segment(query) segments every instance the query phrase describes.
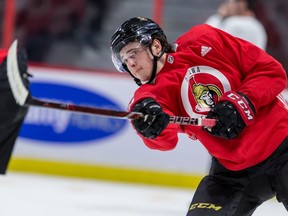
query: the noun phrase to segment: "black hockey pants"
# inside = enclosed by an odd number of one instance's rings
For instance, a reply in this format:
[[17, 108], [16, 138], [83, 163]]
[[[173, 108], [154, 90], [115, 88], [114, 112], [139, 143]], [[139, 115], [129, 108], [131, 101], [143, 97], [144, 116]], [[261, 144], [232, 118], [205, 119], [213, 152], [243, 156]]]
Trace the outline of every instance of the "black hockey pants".
[[244, 170], [234, 172], [226, 169], [214, 158], [212, 158], [212, 163], [209, 175], [203, 178], [196, 191], [188, 210], [187, 216], [248, 216], [252, 215], [256, 208], [264, 202], [276, 196], [277, 200], [283, 203], [288, 212], [288, 136], [271, 156], [267, 159], [259, 164]]

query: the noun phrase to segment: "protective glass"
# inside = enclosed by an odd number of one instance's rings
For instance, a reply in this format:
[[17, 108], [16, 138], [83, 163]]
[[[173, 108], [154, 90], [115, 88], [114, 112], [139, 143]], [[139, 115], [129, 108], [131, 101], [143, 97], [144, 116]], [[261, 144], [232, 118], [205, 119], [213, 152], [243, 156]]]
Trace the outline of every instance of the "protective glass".
[[121, 42], [122, 48], [120, 49], [116, 49], [114, 50], [119, 50], [119, 52], [113, 52], [111, 49], [112, 53], [111, 57], [114, 65], [119, 72], [125, 72], [127, 71], [127, 67], [126, 65], [128, 61], [132, 59], [136, 59], [142, 52], [146, 50], [147, 46], [151, 44], [152, 40], [151, 37], [143, 37], [138, 43], [138, 44], [122, 56], [120, 56], [120, 52], [128, 43], [135, 42], [135, 40], [133, 41], [126, 40], [126, 42], [124, 41]]

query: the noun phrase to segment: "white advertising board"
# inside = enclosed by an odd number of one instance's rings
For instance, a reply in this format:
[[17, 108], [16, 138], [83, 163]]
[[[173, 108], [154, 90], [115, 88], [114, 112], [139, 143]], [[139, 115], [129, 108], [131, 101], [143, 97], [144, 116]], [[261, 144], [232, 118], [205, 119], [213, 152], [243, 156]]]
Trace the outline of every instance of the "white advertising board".
[[[122, 120], [103, 117], [79, 114], [74, 114], [70, 112], [45, 108], [39, 108], [31, 107], [27, 116], [14, 150], [13, 155], [19, 157], [78, 163], [106, 165], [116, 167], [121, 167], [156, 170], [167, 172], [179, 172], [197, 174], [203, 174], [207, 172], [210, 162], [210, 156], [204, 148], [198, 141], [194, 141], [183, 135], [179, 135], [179, 142], [175, 150], [164, 152], [152, 150], [147, 148], [133, 130], [128, 120]], [[49, 100], [58, 101], [80, 105], [88, 105], [125, 111], [132, 96], [134, 91], [137, 87], [130, 77], [119, 73], [107, 72], [93, 72], [51, 68], [31, 67], [30, 71], [33, 75], [31, 89], [32, 95], [38, 98]], [[284, 90], [284, 96], [288, 101], [288, 90]]]
[[[77, 163], [98, 164], [121, 167], [156, 170], [168, 172], [199, 173], [198, 174], [206, 173], [209, 165], [209, 155], [201, 144], [197, 141], [193, 141], [184, 135], [180, 135], [180, 140], [177, 147], [173, 150], [168, 152], [162, 152], [148, 149], [136, 134], [127, 120], [122, 120], [96, 116], [76, 114], [67, 111], [55, 110], [44, 108], [31, 107], [27, 115], [13, 154], [16, 157], [34, 158]], [[31, 67], [30, 71], [33, 75], [31, 90], [32, 95], [38, 98], [82, 105], [87, 105], [122, 110], [126, 110], [128, 104], [132, 96], [134, 91], [137, 87], [130, 77], [122, 74], [107, 72], [92, 72], [50, 68]]]

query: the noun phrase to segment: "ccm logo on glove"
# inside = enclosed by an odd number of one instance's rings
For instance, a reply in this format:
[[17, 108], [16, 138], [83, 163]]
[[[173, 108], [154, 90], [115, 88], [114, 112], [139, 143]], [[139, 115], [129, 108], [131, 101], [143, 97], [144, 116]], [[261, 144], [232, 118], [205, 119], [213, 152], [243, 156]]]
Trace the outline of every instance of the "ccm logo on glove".
[[221, 97], [220, 101], [228, 101], [234, 105], [240, 114], [246, 125], [249, 125], [253, 123], [254, 122], [255, 114], [255, 109], [254, 107], [247, 97], [241, 93], [238, 93], [230, 91], [228, 92], [227, 92]]

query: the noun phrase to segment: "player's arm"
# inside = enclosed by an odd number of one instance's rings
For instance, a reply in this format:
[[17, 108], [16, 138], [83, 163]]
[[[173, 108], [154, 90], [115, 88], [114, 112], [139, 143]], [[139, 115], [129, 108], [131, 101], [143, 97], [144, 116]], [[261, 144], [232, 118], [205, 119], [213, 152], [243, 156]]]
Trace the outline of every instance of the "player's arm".
[[278, 94], [282, 92], [285, 88], [287, 84], [287, 78], [286, 73], [284, 69], [281, 64], [270, 55], [263, 50], [254, 45], [243, 40], [231, 37], [227, 37], [227, 41], [223, 41], [221, 49], [223, 49], [223, 53], [232, 61], [241, 73], [241, 84], [232, 90], [240, 92], [246, 96], [251, 102], [255, 108], [256, 113], [259, 108], [268, 104], [274, 100]]
[[251, 58], [245, 49], [241, 51], [243, 56], [241, 59], [241, 63], [243, 66], [243, 72], [244, 78], [241, 85], [237, 91], [241, 92], [247, 96], [251, 101], [255, 107], [256, 111], [263, 106], [267, 105], [275, 99], [286, 87], [287, 79], [286, 73], [282, 65], [271, 56], [264, 51], [256, 47], [251, 45], [247, 45], [247, 51], [252, 53]]
[[[213, 135], [222, 137], [227, 139], [234, 138], [247, 126], [253, 124], [258, 109], [272, 102], [277, 96], [286, 87], [286, 73], [280, 63], [261, 49], [252, 44], [242, 40], [226, 35], [226, 37], [222, 35], [221, 39], [215, 40], [213, 45], [220, 49], [234, 66], [238, 68], [241, 74], [241, 84], [230, 91], [223, 94], [216, 106], [208, 113], [208, 118], [217, 118], [217, 123], [215, 127], [206, 129]], [[219, 34], [225, 34], [217, 30]], [[210, 40], [214, 38], [211, 36]]]

